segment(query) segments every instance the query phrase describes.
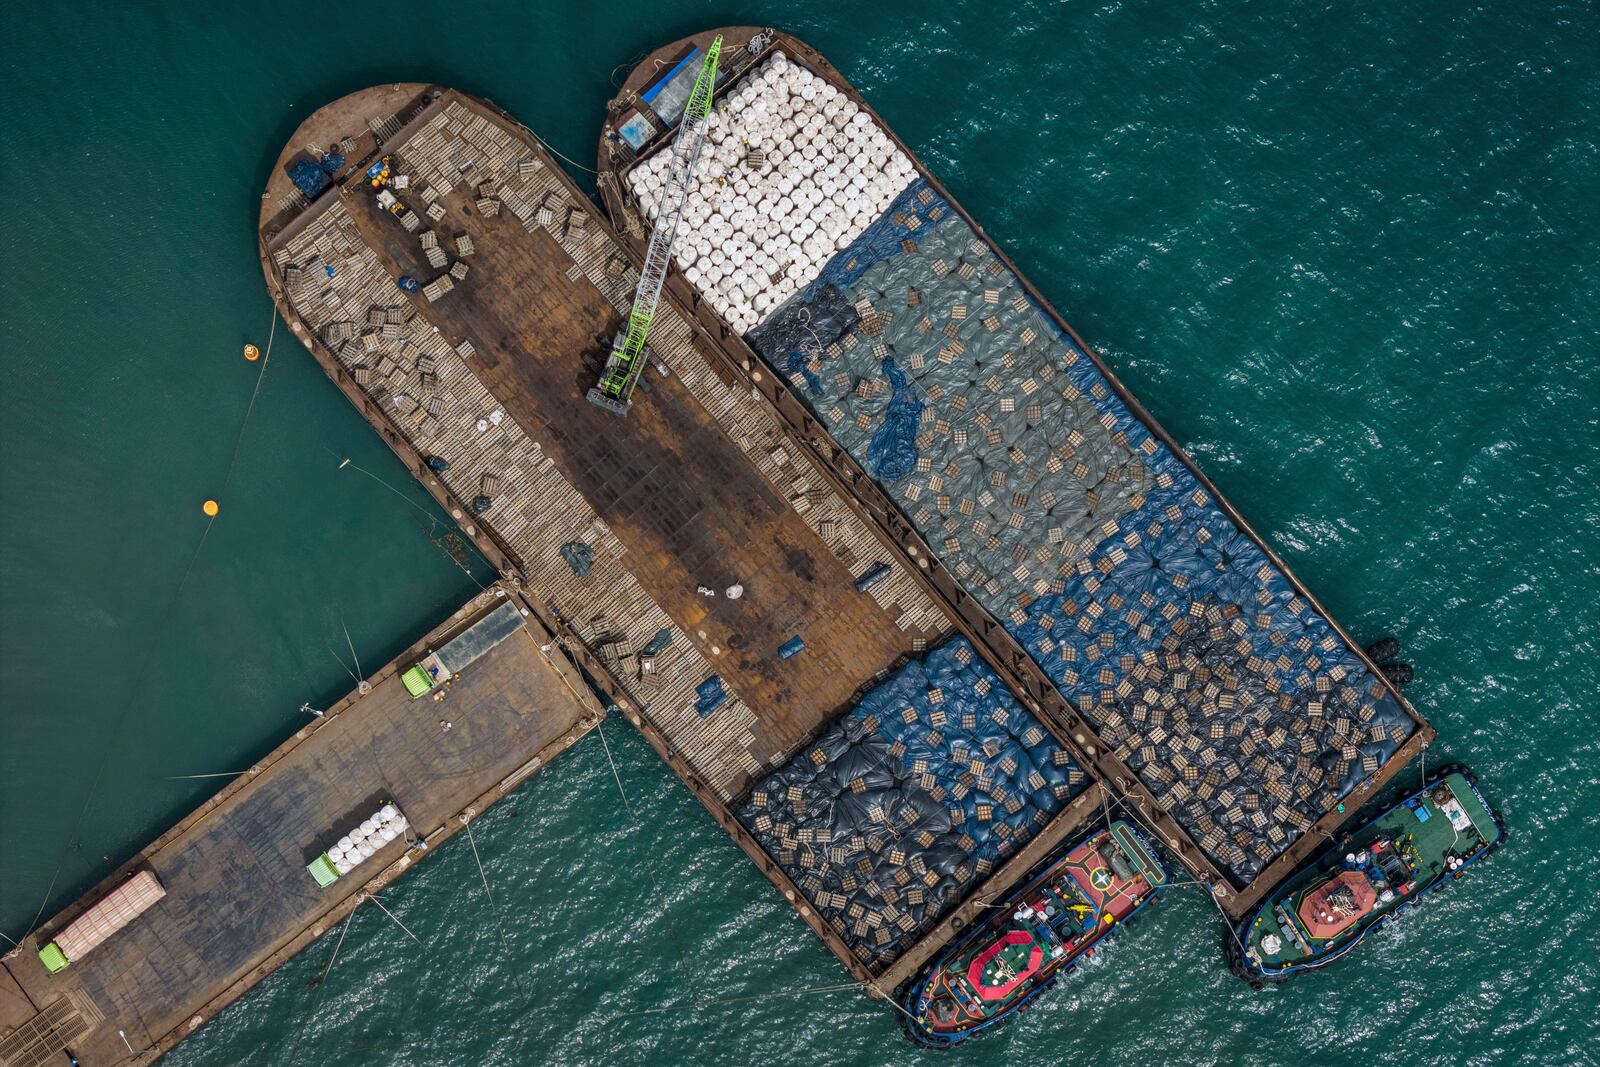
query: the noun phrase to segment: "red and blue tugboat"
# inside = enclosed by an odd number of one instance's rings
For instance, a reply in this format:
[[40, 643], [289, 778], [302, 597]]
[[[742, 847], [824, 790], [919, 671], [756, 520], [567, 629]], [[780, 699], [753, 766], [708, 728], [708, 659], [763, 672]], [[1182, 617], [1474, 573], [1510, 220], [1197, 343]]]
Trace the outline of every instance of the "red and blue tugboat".
[[1087, 956], [1120, 925], [1125, 923], [1167, 883], [1168, 875], [1142, 837], [1128, 823], [1118, 820], [1075, 844], [1045, 866], [1007, 898], [992, 905], [991, 918], [977, 924], [936, 959], [922, 977], [912, 982], [902, 999], [908, 1033], [918, 1043], [935, 1048], [954, 1045], [1016, 1013]]
[[1416, 904], [1423, 895], [1462, 876], [1468, 867], [1498, 847], [1507, 833], [1502, 818], [1483, 797], [1470, 771], [1455, 765], [1441, 771], [1421, 789], [1352, 834], [1344, 843], [1321, 854], [1264, 900], [1238, 927], [1229, 948], [1233, 970], [1254, 986], [1285, 980], [1297, 973], [1321, 967], [1345, 954], [1372, 932]]

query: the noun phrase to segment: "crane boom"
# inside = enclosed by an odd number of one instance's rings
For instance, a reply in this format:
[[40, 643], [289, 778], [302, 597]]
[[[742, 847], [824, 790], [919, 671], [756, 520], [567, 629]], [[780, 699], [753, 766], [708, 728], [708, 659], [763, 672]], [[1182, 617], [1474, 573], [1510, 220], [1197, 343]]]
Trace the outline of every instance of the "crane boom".
[[587, 394], [589, 401], [618, 414], [625, 414], [631, 405], [633, 391], [648, 362], [644, 348], [672, 256], [693, 170], [705, 141], [722, 38], [719, 34], [708, 48], [687, 103], [672, 150], [672, 163], [641, 271], [624, 338], [614, 346], [600, 380]]

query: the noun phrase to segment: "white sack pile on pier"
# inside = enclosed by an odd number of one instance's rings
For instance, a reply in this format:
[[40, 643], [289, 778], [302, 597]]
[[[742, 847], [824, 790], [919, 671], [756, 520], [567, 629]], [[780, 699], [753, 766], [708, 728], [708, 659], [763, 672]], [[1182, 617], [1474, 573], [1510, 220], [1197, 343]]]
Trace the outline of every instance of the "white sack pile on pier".
[[[818, 275], [830, 258], [850, 245], [893, 201], [915, 175], [912, 163], [862, 107], [825, 81], [775, 52], [714, 105], [709, 121], [707, 144], [692, 177], [674, 255], [676, 265], [728, 324], [746, 333]], [[628, 179], [648, 218], [656, 219], [669, 177], [672, 153], [665, 148], [631, 170]]]

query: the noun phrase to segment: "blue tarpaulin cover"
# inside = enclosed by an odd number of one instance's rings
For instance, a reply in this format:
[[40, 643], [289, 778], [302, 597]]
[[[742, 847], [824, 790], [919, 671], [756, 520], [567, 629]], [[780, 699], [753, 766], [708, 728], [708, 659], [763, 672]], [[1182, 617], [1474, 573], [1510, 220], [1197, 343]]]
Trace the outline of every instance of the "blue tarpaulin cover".
[[289, 168], [289, 177], [298, 189], [309, 199], [313, 199], [329, 186], [330, 180], [327, 172], [314, 160], [307, 158], [297, 162]]
[[953, 907], [988, 873], [1031, 839], [1087, 781], [1083, 771], [1033, 715], [1021, 707], [965, 639], [955, 639], [899, 669], [787, 764], [760, 780], [734, 808], [737, 816], [862, 959], [884, 962], [895, 958]]
[[920, 177], [852, 245], [834, 256], [813, 282], [747, 335], [764, 358], [784, 375], [842, 446], [876, 478], [968, 591], [1005, 626], [1216, 863], [1245, 883], [1391, 757], [1418, 726], [1416, 720], [1266, 553], [1235, 524], [1192, 470], [1124, 402], [1088, 353], [1042, 309], [990, 244]]

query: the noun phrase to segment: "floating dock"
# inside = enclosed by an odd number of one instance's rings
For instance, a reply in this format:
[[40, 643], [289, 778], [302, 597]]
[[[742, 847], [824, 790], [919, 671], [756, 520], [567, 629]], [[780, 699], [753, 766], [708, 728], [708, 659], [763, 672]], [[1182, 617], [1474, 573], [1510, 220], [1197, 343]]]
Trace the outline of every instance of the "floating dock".
[[[68, 1049], [85, 1067], [147, 1060], [167, 1051], [427, 854], [415, 841], [437, 845], [585, 735], [604, 715], [599, 702], [520, 592], [498, 584], [475, 597], [403, 654], [295, 734], [120, 868], [81, 900], [50, 920], [0, 961], [0, 1063], [7, 1067], [65, 1064]], [[142, 872], [153, 874], [166, 895], [59, 973], [48, 973], [38, 953], [85, 911]], [[344, 831], [388, 802], [402, 809], [411, 826], [354, 870], [324, 887], [307, 869]], [[401, 676], [426, 655], [488, 617], [501, 639], [465, 667], [438, 700], [412, 697]]]
[[995, 662], [1004, 664], [1030, 709], [1078, 744], [1075, 753], [1236, 917], [1292, 870], [1434, 736], [1427, 724], [1100, 359], [833, 67], [803, 41], [769, 30], [733, 26], [671, 43], [641, 60], [609, 107], [599, 146], [599, 187], [608, 212], [636, 249], [650, 231], [686, 63], [721, 35], [722, 59], [706, 159], [691, 190], [683, 230], [697, 234], [667, 286], [729, 357], [742, 384], [762, 395], [907, 555]]

